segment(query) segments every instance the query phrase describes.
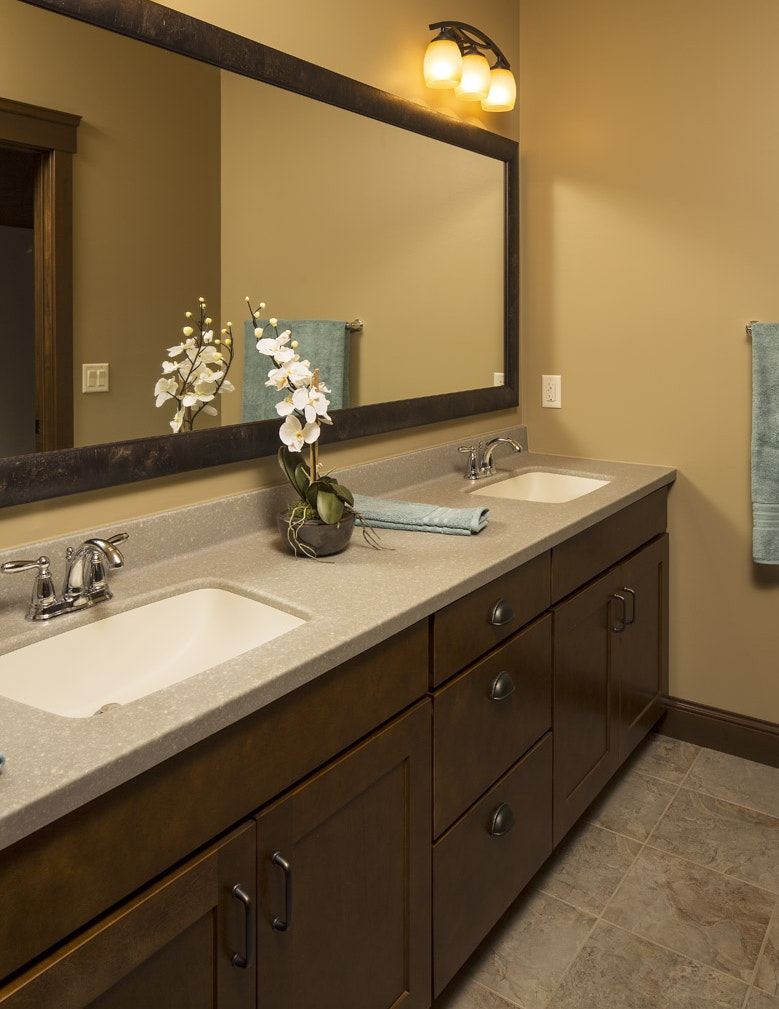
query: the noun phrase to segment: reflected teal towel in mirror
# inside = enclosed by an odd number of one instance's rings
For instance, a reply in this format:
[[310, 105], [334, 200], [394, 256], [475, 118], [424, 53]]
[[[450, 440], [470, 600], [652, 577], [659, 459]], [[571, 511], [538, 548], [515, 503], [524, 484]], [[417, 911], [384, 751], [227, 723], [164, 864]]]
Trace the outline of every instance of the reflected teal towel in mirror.
[[489, 509], [485, 507], [465, 508], [449, 508], [428, 504], [378, 498], [354, 494], [354, 506], [359, 522], [362, 517], [367, 525], [377, 528], [430, 532], [459, 535], [470, 535], [478, 533], [487, 526]]
[[752, 431], [751, 477], [753, 510], [753, 560], [762, 564], [779, 564], [779, 323], [755, 323], [752, 326]]
[[[302, 360], [309, 360], [313, 369], [319, 368], [320, 378], [332, 391], [328, 396], [331, 411], [349, 406], [349, 332], [345, 321], [321, 320], [278, 320], [279, 334], [289, 329], [299, 345], [296, 352]], [[242, 422], [278, 418], [275, 406], [283, 397], [277, 389], [265, 387], [269, 370], [274, 367], [272, 359], [259, 353], [256, 348], [255, 326], [267, 327], [269, 321], [247, 319], [245, 323]], [[265, 336], [273, 336], [273, 329], [266, 331]]]

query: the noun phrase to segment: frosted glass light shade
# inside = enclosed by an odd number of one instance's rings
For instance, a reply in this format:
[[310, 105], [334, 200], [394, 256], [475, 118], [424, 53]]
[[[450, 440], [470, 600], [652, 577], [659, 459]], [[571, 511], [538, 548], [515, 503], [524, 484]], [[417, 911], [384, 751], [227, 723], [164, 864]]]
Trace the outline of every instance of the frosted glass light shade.
[[490, 87], [490, 68], [487, 59], [479, 53], [468, 53], [462, 57], [462, 69], [460, 82], [455, 88], [455, 95], [464, 100], [482, 101], [487, 98]]
[[438, 38], [430, 42], [426, 50], [424, 60], [424, 75], [427, 86], [436, 89], [454, 88], [460, 83], [462, 56], [457, 42], [452, 39]]
[[513, 109], [516, 101], [516, 82], [510, 69], [503, 67], [496, 67], [491, 70], [490, 77], [490, 89], [488, 95], [481, 103], [483, 110], [497, 112], [509, 111]]

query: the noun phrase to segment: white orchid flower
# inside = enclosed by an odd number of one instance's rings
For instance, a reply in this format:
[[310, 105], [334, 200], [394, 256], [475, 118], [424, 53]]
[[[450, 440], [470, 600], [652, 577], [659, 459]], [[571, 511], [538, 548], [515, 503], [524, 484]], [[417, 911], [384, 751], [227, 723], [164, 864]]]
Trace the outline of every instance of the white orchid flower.
[[215, 363], [222, 360], [222, 353], [214, 346], [208, 346], [200, 349], [200, 360], [204, 363]]
[[268, 379], [265, 383], [266, 387], [275, 388], [280, 391], [286, 388], [289, 375], [288, 368], [285, 366], [275, 369], [271, 369], [268, 374]]
[[301, 452], [305, 444], [311, 444], [319, 438], [320, 432], [319, 424], [308, 423], [303, 427], [296, 415], [289, 415], [280, 429], [280, 439], [292, 452]]
[[163, 374], [170, 374], [174, 372], [178, 372], [181, 366], [171, 361], [163, 361], [162, 366]]
[[173, 419], [170, 422], [170, 426], [174, 434], [179, 432], [183, 422], [184, 413], [183, 409], [179, 409], [174, 415]]
[[326, 423], [333, 423], [327, 413], [329, 402], [322, 393], [310, 387], [302, 387], [295, 390], [292, 396], [292, 402], [295, 410], [304, 414], [306, 421], [310, 423], [320, 420]]
[[178, 357], [184, 352], [189, 350], [195, 347], [195, 341], [190, 338], [180, 344], [167, 348], [168, 354], [171, 357]]
[[[259, 339], [256, 346], [259, 353], [265, 356], [273, 357], [279, 365], [280, 364], [290, 360], [295, 356], [293, 350], [285, 345], [289, 344], [290, 335], [290, 331], [286, 331], [273, 338], [268, 337]], [[255, 329], [255, 335], [263, 333], [262, 329]]]
[[285, 417], [294, 412], [295, 408], [291, 396], [287, 396], [285, 399], [277, 403], [275, 408], [279, 416]]
[[174, 398], [178, 388], [177, 380], [161, 377], [155, 386], [154, 393], [156, 397], [156, 401], [155, 405], [159, 407], [170, 398]]
[[219, 388], [219, 394], [226, 392], [235, 392], [235, 386], [228, 379], [224, 378]]
[[202, 412], [212, 416], [217, 416], [218, 414], [217, 409], [210, 405], [206, 405], [202, 407]]
[[289, 382], [296, 388], [306, 385], [310, 385], [313, 376], [310, 367], [310, 362], [306, 360], [304, 361], [295, 360], [289, 363], [288, 370]]

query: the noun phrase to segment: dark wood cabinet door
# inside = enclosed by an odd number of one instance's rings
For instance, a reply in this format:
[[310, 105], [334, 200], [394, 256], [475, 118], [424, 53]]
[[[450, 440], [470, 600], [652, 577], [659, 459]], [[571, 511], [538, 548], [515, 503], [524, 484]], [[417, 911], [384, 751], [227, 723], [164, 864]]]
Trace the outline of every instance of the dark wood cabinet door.
[[619, 765], [617, 722], [619, 684], [613, 665], [612, 638], [614, 595], [621, 588], [619, 572], [616, 568], [554, 608], [553, 686], [554, 784], [554, 844], [558, 844], [610, 779]]
[[[245, 957], [247, 940], [253, 933], [246, 914], [254, 914], [256, 906], [255, 868], [256, 828], [252, 821], [146, 890], [0, 991], [0, 1005], [9, 1009], [135, 1009], [148, 1006], [169, 1009], [250, 1009], [256, 1002], [256, 972], [253, 959], [245, 969], [233, 963], [234, 954]], [[232, 893], [237, 884], [251, 901], [250, 908]]]
[[620, 757], [623, 761], [642, 740], [661, 714], [661, 694], [667, 691], [668, 635], [668, 536], [664, 535], [625, 562], [621, 568], [622, 594], [626, 601], [626, 628], [615, 637], [616, 653], [620, 685], [619, 729], [620, 741]]
[[427, 1009], [430, 1002], [430, 855], [431, 833], [430, 794], [430, 703], [425, 701], [258, 815], [258, 1004], [261, 1009]]

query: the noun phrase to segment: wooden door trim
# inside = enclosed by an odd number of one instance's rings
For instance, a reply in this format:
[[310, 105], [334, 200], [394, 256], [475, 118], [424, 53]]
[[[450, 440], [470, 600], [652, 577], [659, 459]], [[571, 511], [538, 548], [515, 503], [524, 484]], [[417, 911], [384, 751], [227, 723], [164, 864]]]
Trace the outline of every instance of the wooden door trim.
[[36, 436], [36, 452], [73, 447], [73, 267], [72, 244], [73, 223], [72, 160], [77, 144], [77, 130], [81, 116], [0, 98], [0, 143], [36, 152], [41, 156], [35, 182], [34, 219], [36, 410], [39, 432]]

